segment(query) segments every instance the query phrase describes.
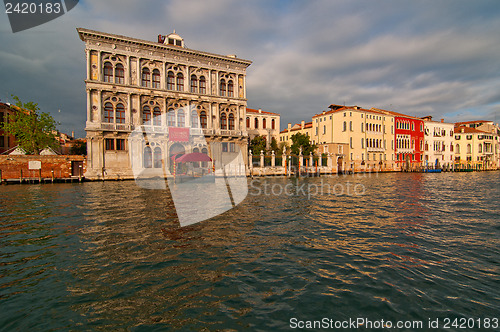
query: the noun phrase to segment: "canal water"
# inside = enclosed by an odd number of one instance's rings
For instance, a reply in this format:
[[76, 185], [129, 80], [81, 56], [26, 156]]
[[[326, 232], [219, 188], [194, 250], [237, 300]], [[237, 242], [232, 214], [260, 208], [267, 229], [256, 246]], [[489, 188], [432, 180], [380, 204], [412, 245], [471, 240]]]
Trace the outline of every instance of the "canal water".
[[[438, 323], [436, 331], [464, 331], [476, 327], [499, 331], [500, 286], [500, 172], [427, 174], [405, 173], [353, 175], [300, 179], [273, 178], [249, 179], [249, 194], [239, 206], [216, 217], [188, 227], [180, 227], [169, 191], [141, 189], [132, 181], [71, 184], [19, 185], [0, 186], [0, 331], [101, 331], [120, 330], [143, 331], [195, 330], [265, 331], [289, 330], [319, 321], [333, 325], [364, 318], [359, 327], [387, 330], [414, 331], [418, 326], [394, 329], [396, 323], [422, 322], [422, 330], [430, 330], [431, 321]], [[192, 202], [201, 208], [210, 204], [211, 196], [206, 201]], [[469, 324], [467, 329], [459, 328], [462, 322]]]

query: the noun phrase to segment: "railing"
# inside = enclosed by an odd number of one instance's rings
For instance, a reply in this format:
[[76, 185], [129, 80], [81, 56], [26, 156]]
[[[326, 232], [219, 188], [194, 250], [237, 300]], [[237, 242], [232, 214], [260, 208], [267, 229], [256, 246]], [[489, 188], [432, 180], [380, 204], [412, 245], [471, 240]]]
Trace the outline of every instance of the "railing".
[[105, 130], [124, 131], [131, 131], [131, 126], [128, 124], [124, 124], [106, 123], [101, 123], [101, 129]]
[[369, 152], [384, 152], [385, 150], [384, 148], [378, 147], [368, 147], [367, 150]]

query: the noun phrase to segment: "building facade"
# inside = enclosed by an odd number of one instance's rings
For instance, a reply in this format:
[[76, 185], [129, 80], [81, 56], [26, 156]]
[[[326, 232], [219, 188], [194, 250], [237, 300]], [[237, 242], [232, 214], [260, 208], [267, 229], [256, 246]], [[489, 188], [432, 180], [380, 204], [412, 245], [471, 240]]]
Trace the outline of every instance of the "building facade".
[[261, 109], [256, 110], [248, 108], [246, 110], [246, 127], [248, 135], [250, 140], [257, 136], [265, 136], [267, 144], [267, 148], [269, 148], [273, 137], [279, 143], [280, 121], [280, 114], [264, 111]]
[[[107, 177], [132, 178], [132, 154], [145, 162], [143, 167], [163, 167], [168, 175], [171, 170], [170, 164], [172, 156], [193, 152], [205, 153], [212, 157], [220, 152], [241, 151], [247, 159], [246, 100], [246, 69], [252, 61], [240, 59], [233, 55], [225, 56], [189, 49], [184, 46], [184, 40], [174, 32], [166, 36], [159, 35], [157, 43], [143, 40], [79, 28], [78, 33], [81, 40], [85, 42], [87, 77], [85, 81], [87, 98], [87, 120], [86, 125], [88, 157], [86, 177], [92, 179]], [[130, 133], [139, 130], [147, 131], [154, 141], [140, 143], [140, 134], [130, 140]], [[199, 138], [195, 143], [192, 139], [186, 139], [186, 135]]]
[[329, 111], [324, 111], [320, 114], [313, 116], [313, 140], [321, 147], [337, 144], [338, 151], [335, 151], [338, 165], [343, 164], [342, 169], [350, 171], [369, 171], [392, 170], [394, 166], [394, 117], [377, 110], [363, 109], [357, 106], [345, 106], [332, 104]]
[[279, 143], [283, 143], [289, 147], [293, 144], [291, 137], [295, 134], [300, 133], [309, 136], [311, 144], [315, 144], [313, 134], [313, 127], [312, 122], [301, 121], [301, 123], [293, 126], [289, 122], [287, 128], [279, 133]]
[[444, 168], [448, 169], [453, 167], [455, 157], [454, 150], [454, 124], [450, 123], [445, 123], [443, 118], [441, 122], [433, 121], [431, 116], [422, 118], [424, 121], [424, 141], [423, 162], [423, 166], [427, 167]]

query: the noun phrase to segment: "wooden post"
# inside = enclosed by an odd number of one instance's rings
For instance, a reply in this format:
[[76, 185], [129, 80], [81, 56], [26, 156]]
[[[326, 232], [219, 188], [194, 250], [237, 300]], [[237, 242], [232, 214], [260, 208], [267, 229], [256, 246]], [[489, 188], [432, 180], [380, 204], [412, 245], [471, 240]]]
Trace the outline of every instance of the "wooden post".
[[42, 183], [41, 176], [41, 167], [39, 170], [39, 183], [41, 184]]
[[22, 183], [23, 179], [22, 168], [20, 171], [20, 183]]
[[54, 183], [54, 171], [52, 168], [51, 172], [52, 178], [52, 183]]

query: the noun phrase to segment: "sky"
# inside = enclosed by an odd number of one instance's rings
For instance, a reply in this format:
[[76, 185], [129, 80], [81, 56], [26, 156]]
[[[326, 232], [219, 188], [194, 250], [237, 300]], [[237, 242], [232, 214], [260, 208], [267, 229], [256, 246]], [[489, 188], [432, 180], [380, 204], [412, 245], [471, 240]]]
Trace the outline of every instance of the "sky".
[[233, 54], [253, 62], [247, 70], [247, 106], [251, 108], [280, 113], [282, 130], [290, 122], [311, 121], [312, 116], [328, 109], [330, 104], [355, 105], [366, 108], [376, 107], [419, 117], [430, 115], [436, 120], [444, 118], [446, 122], [485, 120], [500, 121], [500, 0], [443, 0], [421, 1], [385, 0], [159, 0], [81, 0], [76, 7], [61, 17], [29, 30], [13, 33], [4, 10], [0, 22], [0, 98], [2, 102], [13, 102], [11, 95], [19, 96], [21, 100], [37, 102], [43, 112], [48, 112], [60, 123], [59, 130], [69, 134], [73, 131], [77, 137], [85, 137], [86, 95], [84, 82], [86, 71], [84, 45], [75, 29], [79, 27], [152, 41], [156, 41], [158, 34], [168, 34], [175, 30], [184, 40], [187, 48], [225, 55]]

